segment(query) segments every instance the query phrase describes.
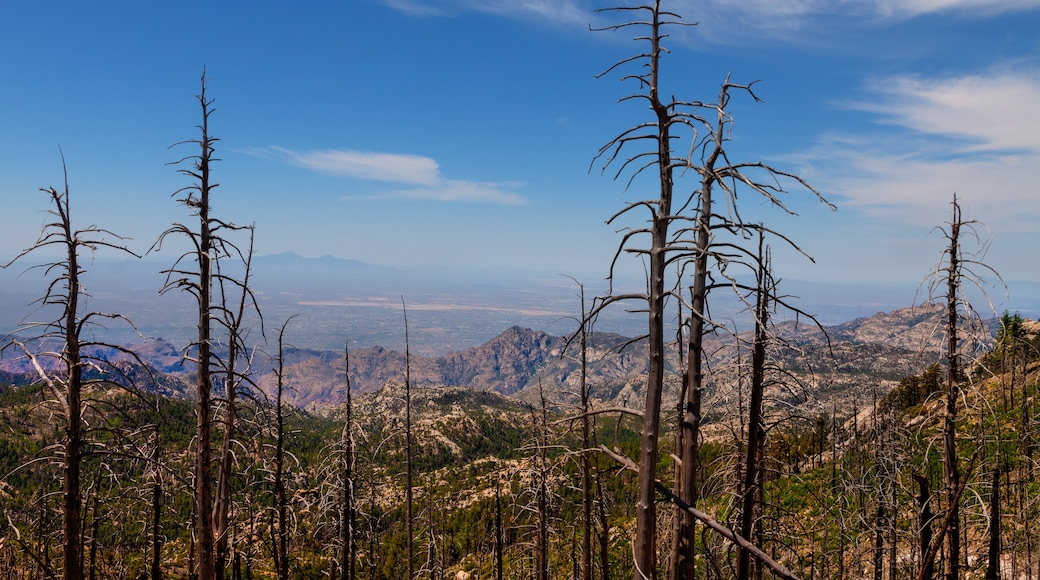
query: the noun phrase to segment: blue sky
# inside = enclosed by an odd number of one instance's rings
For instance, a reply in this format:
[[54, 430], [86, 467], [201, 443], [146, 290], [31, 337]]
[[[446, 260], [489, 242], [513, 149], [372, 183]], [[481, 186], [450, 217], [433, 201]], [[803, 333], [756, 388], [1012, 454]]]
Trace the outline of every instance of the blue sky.
[[[256, 223], [258, 253], [330, 254], [378, 264], [531, 268], [590, 278], [604, 276], [620, 237], [605, 221], [628, 201], [654, 196], [640, 181], [628, 190], [590, 164], [599, 148], [620, 131], [649, 117], [642, 106], [617, 101], [635, 89], [615, 74], [594, 78], [616, 61], [643, 49], [627, 32], [589, 32], [610, 21], [593, 10], [608, 5], [579, 0], [351, 0], [347, 2], [7, 2], [0, 11], [0, 173], [0, 255], [10, 255], [32, 243], [43, 221], [47, 201], [37, 188], [62, 184], [60, 146], [67, 162], [76, 220], [130, 236], [132, 248], [143, 252], [165, 227], [188, 216], [170, 194], [188, 183], [166, 164], [194, 151], [168, 146], [197, 136], [199, 78], [205, 66], [216, 108], [210, 129], [219, 139], [215, 212], [235, 223]], [[1008, 280], [1040, 281], [1036, 254], [1040, 240], [1040, 0], [676, 0], [665, 4], [699, 26], [674, 30], [663, 69], [664, 92], [686, 100], [714, 100], [727, 73], [737, 82], [753, 82], [762, 103], [735, 97], [732, 157], [765, 162], [804, 177], [839, 208], [831, 212], [801, 191], [787, 197], [798, 216], [783, 216], [747, 193], [739, 199], [746, 214], [788, 234], [817, 260], [814, 264], [779, 250], [774, 265], [781, 278], [915, 285], [936, 262], [944, 240], [930, 230], [949, 218], [949, 201], [956, 191], [968, 218], [982, 221], [995, 233], [985, 259]]]

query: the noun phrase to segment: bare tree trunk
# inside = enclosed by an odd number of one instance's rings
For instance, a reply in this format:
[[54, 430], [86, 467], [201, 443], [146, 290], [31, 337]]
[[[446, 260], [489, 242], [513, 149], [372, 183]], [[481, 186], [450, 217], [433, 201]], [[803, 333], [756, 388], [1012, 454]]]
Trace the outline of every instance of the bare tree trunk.
[[342, 510], [340, 530], [340, 553], [341, 580], [354, 580], [356, 569], [356, 542], [355, 538], [356, 518], [354, 503], [354, 476], [353, 471], [354, 455], [352, 405], [352, 398], [350, 376], [349, 345], [345, 345], [346, 386], [346, 420], [344, 430], [344, 455], [342, 491]]
[[99, 517], [100, 505], [99, 497], [101, 481], [100, 468], [95, 476], [95, 491], [92, 498], [92, 513], [91, 530], [88, 563], [88, 579], [95, 580], [97, 573], [97, 561], [98, 545], [99, 523], [101, 518]]
[[[162, 542], [160, 522], [162, 501], [162, 483], [160, 467], [160, 427], [158, 422], [160, 418], [157, 414], [153, 435], [153, 446], [151, 460], [153, 472], [151, 507], [151, 561], [150, 574], [151, 580], [161, 580], [161, 552]], [[156, 403], [158, 407], [159, 396], [157, 394]]]
[[957, 415], [959, 359], [958, 354], [958, 292], [960, 285], [960, 253], [959, 236], [961, 224], [960, 208], [955, 197], [949, 235], [950, 242], [947, 273], [947, 296], [946, 323], [947, 343], [946, 347], [947, 361], [947, 396], [943, 430], [943, 459], [947, 517], [950, 523], [946, 536], [948, 548], [948, 556], [946, 562], [946, 580], [959, 580], [961, 553], [959, 499], [956, 494], [960, 481], [955, 426]]
[[990, 507], [988, 561], [984, 580], [1000, 580], [1001, 532], [1000, 521], [1001, 517], [1000, 502], [1000, 471], [999, 467], [993, 470], [993, 478], [991, 490]]
[[897, 580], [898, 575], [897, 513], [897, 486], [894, 481], [889, 483], [889, 493], [888, 508], [890, 512], [888, 521], [889, 531], [889, 580]]
[[495, 543], [494, 547], [495, 555], [495, 576], [496, 580], [503, 580], [504, 563], [503, 560], [504, 555], [503, 544], [502, 507], [501, 509], [500, 483], [496, 479], [495, 484]]
[[918, 577], [922, 580], [931, 580], [935, 575], [935, 562], [927, 556], [932, 546], [932, 520], [936, 517], [932, 511], [932, 492], [928, 480], [928, 476], [917, 473], [912, 475], [917, 484], [917, 506], [919, 534], [917, 544], [920, 554], [922, 567]]
[[597, 516], [598, 524], [597, 535], [599, 542], [598, 548], [600, 567], [600, 580], [608, 580], [611, 578], [611, 574], [609, 544], [609, 524], [607, 513], [606, 499], [603, 490], [602, 473], [598, 466], [595, 472], [595, 487], [597, 499]]
[[[245, 352], [244, 338], [242, 334], [242, 327], [250, 294], [249, 286], [250, 282], [253, 250], [254, 230], [250, 227], [250, 247], [245, 259], [245, 267], [236, 311], [224, 308], [224, 324], [228, 332], [227, 345], [228, 350], [227, 359], [224, 363], [224, 402], [225, 408], [224, 429], [217, 475], [217, 491], [214, 503], [215, 574], [218, 579], [224, 578], [228, 559], [230, 524], [230, 512], [232, 501], [234, 466], [233, 462], [234, 452], [233, 447], [238, 427], [238, 387], [241, 380], [238, 365], [241, 354]], [[222, 277], [220, 283], [221, 292], [220, 302], [225, 305], [229, 302]]]
[[284, 447], [285, 443], [284, 408], [283, 397], [285, 385], [284, 380], [284, 333], [291, 318], [283, 324], [279, 334], [279, 346], [278, 367], [276, 373], [276, 394], [275, 409], [276, 431], [274, 477], [275, 496], [277, 516], [277, 532], [275, 558], [276, 575], [279, 580], [289, 580], [289, 559], [288, 548], [289, 526], [287, 509], [288, 501], [286, 490], [284, 461], [285, 451]]
[[[671, 17], [676, 15], [661, 11], [660, 0], [633, 9], [647, 12], [649, 21], [644, 23], [649, 27], [648, 35], [639, 38], [649, 41], [649, 51], [643, 54], [648, 72], [638, 74], [643, 91], [639, 96], [647, 101], [655, 119], [647, 125], [653, 128], [644, 137], [655, 141], [656, 150], [635, 157], [652, 157], [658, 173], [659, 197], [655, 201], [634, 203], [614, 216], [611, 220], [637, 207], [646, 207], [652, 211], [651, 224], [638, 232], [649, 234], [651, 239], [649, 249], [634, 250], [649, 261], [647, 294], [629, 297], [643, 299], [647, 302], [648, 322], [648, 373], [640, 435], [639, 468], [637, 487], [636, 520], [633, 540], [634, 562], [633, 579], [656, 578], [656, 541], [657, 537], [655, 495], [656, 466], [659, 455], [659, 442], [661, 403], [664, 379], [664, 335], [665, 279], [669, 238], [668, 233], [672, 215], [672, 199], [674, 166], [671, 150], [671, 123], [676, 122], [671, 109], [659, 99], [659, 74], [662, 16]], [[641, 125], [621, 133], [601, 149], [598, 157], [606, 156], [608, 166], [622, 147], [634, 140], [633, 133], [639, 131]], [[614, 65], [610, 70], [634, 59], [626, 59]], [[630, 233], [621, 244], [623, 249], [631, 238]], [[614, 31], [628, 24], [606, 28]], [[622, 162], [622, 171], [630, 163]], [[630, 10], [626, 8], [613, 8], [617, 11]]]
[[[92, 253], [103, 246], [136, 256], [126, 248], [105, 240], [106, 235], [117, 238], [112, 232], [93, 226], [82, 229], [73, 229], [71, 217], [69, 184], [66, 172], [64, 191], [60, 193], [53, 187], [42, 189], [54, 207], [47, 212], [54, 220], [44, 225], [36, 242], [7, 263], [0, 263], [0, 268], [5, 269], [28, 254], [48, 246], [60, 246], [63, 257], [46, 264], [46, 275], [57, 274], [48, 282], [44, 296], [36, 302], [41, 306], [61, 306], [60, 318], [46, 323], [33, 322], [21, 324], [19, 330], [31, 331], [42, 328], [42, 334], [38, 338], [58, 341], [62, 345], [60, 353], [49, 352], [40, 356], [54, 360], [55, 373], [16, 338], [3, 347], [15, 344], [23, 351], [45, 388], [48, 403], [59, 407], [58, 414], [64, 421], [59, 441], [54, 442], [52, 449], [59, 449], [62, 483], [61, 515], [62, 521], [62, 573], [64, 579], [81, 580], [84, 575], [84, 523], [82, 479], [82, 462], [86, 452], [83, 389], [96, 382], [85, 378], [83, 374], [84, 365], [96, 366], [106, 364], [85, 354], [85, 349], [97, 346], [125, 349], [85, 338], [81, 333], [92, 325], [92, 317], [115, 319], [123, 316], [95, 312], [81, 312], [81, 296], [84, 292], [81, 282], [82, 267], [78, 255], [80, 249], [89, 249]], [[49, 564], [44, 560], [39, 560], [49, 573]]]
[[199, 580], [216, 580], [215, 569], [215, 547], [212, 518], [213, 510], [213, 485], [211, 467], [212, 457], [211, 346], [212, 238], [209, 214], [210, 208], [210, 165], [213, 145], [208, 132], [208, 118], [211, 113], [210, 104], [205, 95], [205, 76], [203, 75], [199, 99], [202, 109], [201, 135], [199, 142], [200, 152], [196, 166], [199, 180], [197, 209], [199, 218], [198, 247], [197, 256], [199, 269], [198, 278], [198, 336], [197, 341], [198, 355], [196, 381], [197, 413], [195, 477], [196, 529], [198, 537]]
[[[757, 274], [755, 329], [752, 358], [752, 374], [750, 400], [748, 414], [748, 431], [744, 478], [741, 520], [741, 533], [744, 538], [755, 539], [758, 535], [758, 516], [761, 510], [759, 482], [764, 434], [763, 417], [763, 405], [765, 374], [765, 357], [768, 340], [767, 329], [770, 305], [769, 261], [763, 249], [761, 236], [759, 242], [759, 266]], [[746, 580], [750, 577], [751, 555], [747, 550], [740, 550], [738, 556], [737, 580]]]
[[409, 331], [406, 306], [402, 295], [402, 305], [405, 329], [405, 355], [406, 359], [405, 378], [405, 407], [406, 411], [405, 428], [406, 484], [407, 558], [408, 580], [414, 579], [414, 530], [413, 507], [413, 457], [411, 407], [410, 358]]
[[[253, 226], [239, 227], [227, 221], [211, 217], [211, 193], [218, 185], [211, 180], [215, 138], [210, 135], [208, 124], [214, 102], [206, 97], [206, 74], [202, 72], [200, 93], [196, 96], [202, 111], [199, 137], [183, 143], [199, 146], [199, 152], [174, 163], [190, 165], [177, 171], [191, 178], [193, 183], [174, 192], [178, 202], [187, 207], [198, 219], [198, 230], [178, 222], [162, 233], [151, 249], [158, 250], [169, 236], [183, 236], [188, 238], [190, 250], [179, 257], [171, 267], [163, 271], [167, 278], [161, 291], [184, 290], [192, 295], [198, 308], [197, 338], [192, 345], [197, 351], [194, 355], [197, 368], [195, 379], [197, 409], [195, 438], [193, 524], [195, 529], [198, 558], [197, 568], [200, 580], [213, 580], [222, 575], [226, 560], [225, 540], [230, 473], [223, 452], [218, 463], [214, 465], [213, 441], [214, 403], [212, 392], [215, 374], [222, 372], [232, 387], [241, 374], [234, 369], [241, 344], [240, 326], [247, 301], [253, 309], [257, 305], [248, 287]], [[218, 370], [221, 361], [213, 350], [213, 320], [224, 324], [229, 332], [231, 358]], [[245, 279], [238, 281], [220, 272], [220, 259], [232, 255], [242, 259], [246, 269]], [[250, 247], [248, 256], [221, 232], [250, 229]], [[225, 283], [241, 289], [242, 295], [237, 315], [228, 304]], [[214, 467], [218, 470], [218, 490], [214, 490]], [[218, 296], [214, 294], [217, 283], [221, 290]], [[190, 266], [191, 261], [197, 263], [197, 270]]]
[[543, 391], [539, 382], [540, 413], [536, 420], [536, 427], [538, 431], [536, 455], [538, 483], [537, 494], [537, 528], [536, 551], [536, 580], [549, 580], [548, 513], [548, 495], [547, 480], [548, 476], [547, 461], [548, 441], [547, 406]]
[[580, 391], [582, 419], [582, 443], [583, 451], [581, 455], [582, 517], [582, 549], [581, 576], [582, 580], [592, 580], [593, 573], [592, 564], [592, 506], [593, 502], [591, 457], [587, 450], [591, 448], [591, 433], [596, 427], [589, 416], [590, 406], [587, 378], [588, 330], [585, 320], [586, 316], [584, 287], [581, 287], [581, 297], [582, 319], [580, 331]]
[[64, 533], [64, 552], [63, 571], [65, 580], [79, 580], [83, 578], [81, 490], [82, 430], [82, 402], [81, 398], [82, 382], [82, 370], [78, 329], [78, 300], [80, 293], [79, 270], [76, 239], [67, 214], [63, 218], [67, 243], [68, 274], [68, 292], [65, 307], [64, 332], [66, 341], [65, 357], [67, 384], [66, 389], [67, 399], [65, 404], [66, 434], [64, 461], [63, 493]]

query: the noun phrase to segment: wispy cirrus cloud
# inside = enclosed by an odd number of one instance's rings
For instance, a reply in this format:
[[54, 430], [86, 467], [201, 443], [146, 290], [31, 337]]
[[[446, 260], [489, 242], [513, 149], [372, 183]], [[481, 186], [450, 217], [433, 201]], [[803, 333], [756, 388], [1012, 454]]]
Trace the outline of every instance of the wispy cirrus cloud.
[[685, 21], [701, 23], [695, 30], [676, 31], [676, 39], [692, 44], [741, 45], [748, 43], [777, 42], [794, 45], [819, 44], [826, 46], [841, 46], [850, 38], [872, 28], [938, 14], [957, 16], [978, 20], [1015, 12], [1040, 9], [1040, 0], [677, 0], [669, 8], [684, 17]]
[[508, 205], [521, 205], [525, 204], [525, 198], [517, 193], [506, 191], [506, 187], [514, 187], [520, 184], [508, 183], [487, 183], [456, 180], [445, 180], [433, 186], [391, 191], [379, 197], [388, 197], [398, 199], [421, 199], [448, 202], [493, 203]]
[[1040, 1], [1036, 0], [867, 0], [864, 4], [870, 8], [874, 13], [884, 17], [907, 18], [930, 13], [949, 12], [969, 12], [976, 17], [1033, 8], [1040, 7]]
[[962, 12], [971, 14], [976, 17], [1040, 7], [1040, 0], [711, 0], [703, 1], [683, 0], [679, 5], [678, 12], [693, 17], [697, 14], [709, 15], [713, 13], [744, 14], [743, 20], [747, 22], [761, 21], [766, 22], [777, 17], [790, 18], [825, 16], [868, 17], [902, 19], [928, 14]]
[[984, 209], [989, 226], [1016, 232], [1033, 230], [1040, 217], [1040, 135], [1032, 129], [1040, 125], [1040, 113], [1034, 105], [1040, 101], [1040, 76], [1034, 71], [1004, 72], [948, 77], [899, 76], [875, 79], [868, 87], [869, 98], [844, 105], [876, 115], [877, 129], [855, 133], [833, 133], [821, 137], [817, 146], [799, 157], [825, 187], [845, 200], [839, 205], [852, 206], [872, 216], [918, 226], [935, 224], [936, 208], [948, 203], [955, 192], [969, 206]]
[[[1040, 8], [1040, 0], [675, 0], [665, 8], [681, 15], [685, 21], [702, 23], [695, 31], [674, 29], [673, 33], [678, 41], [727, 45], [744, 43], [750, 40], [775, 40], [795, 44], [804, 44], [810, 38], [826, 36], [829, 29], [842, 30], [861, 27], [865, 21], [875, 22], [902, 21], [931, 14], [951, 14], [974, 18], [986, 18], [1006, 13]], [[588, 26], [601, 27], [632, 16], [632, 12], [604, 13], [595, 11], [603, 6], [588, 0], [382, 0], [386, 5], [404, 14], [415, 17], [447, 17], [474, 12], [586, 31]]]
[[420, 0], [384, 0], [385, 4], [394, 9], [411, 16], [427, 17], [430, 16], [439, 16], [444, 14], [444, 8], [437, 3]]
[[308, 169], [326, 173], [371, 180], [428, 185], [436, 184], [441, 179], [438, 162], [428, 157], [409, 154], [397, 154], [348, 150], [317, 150], [302, 153], [275, 146], [257, 152], [268, 157], [279, 158], [292, 164]]
[[384, 191], [377, 195], [354, 196], [353, 198], [378, 199], [423, 199], [450, 202], [491, 203], [509, 205], [521, 205], [526, 202], [524, 196], [509, 190], [522, 185], [514, 182], [477, 182], [444, 178], [441, 174], [439, 165], [434, 159], [419, 155], [332, 149], [300, 152], [277, 146], [263, 148], [248, 148], [244, 152], [253, 156], [276, 160], [309, 170], [331, 175], [396, 184], [409, 187]]
[[849, 103], [849, 107], [877, 114], [883, 122], [908, 128], [923, 134], [952, 136], [967, 141], [960, 149], [965, 152], [980, 152], [988, 150], [1018, 149], [1040, 151], [1040, 133], [1036, 129], [1040, 116], [1036, 111], [1036, 103], [1040, 103], [1040, 79], [1034, 74], [1001, 72], [948, 78], [928, 78], [907, 75], [876, 79], [868, 87], [879, 99]]
[[407, 15], [423, 17], [436, 16], [448, 16], [468, 11], [492, 14], [519, 19], [534, 19], [559, 25], [586, 25], [594, 19], [593, 11], [588, 6], [589, 2], [578, 0], [383, 0], [386, 5]]

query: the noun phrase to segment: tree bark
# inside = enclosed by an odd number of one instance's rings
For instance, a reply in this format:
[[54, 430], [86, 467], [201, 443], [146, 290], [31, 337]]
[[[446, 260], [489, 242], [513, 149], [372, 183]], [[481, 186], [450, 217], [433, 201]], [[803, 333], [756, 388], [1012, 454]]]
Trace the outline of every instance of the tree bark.
[[960, 483], [960, 476], [956, 443], [957, 402], [959, 397], [958, 378], [959, 368], [958, 345], [958, 292], [960, 285], [960, 253], [959, 236], [961, 224], [960, 208], [955, 196], [953, 203], [953, 216], [950, 223], [947, 277], [947, 306], [946, 310], [947, 356], [947, 394], [943, 430], [943, 459], [947, 517], [950, 522], [946, 537], [948, 548], [948, 556], [946, 560], [946, 580], [959, 580], [960, 574], [961, 547], [959, 498], [956, 493]]
[[988, 554], [988, 561], [984, 580], [1000, 580], [1001, 532], [1000, 521], [1001, 517], [1000, 502], [1000, 470], [998, 466], [993, 472], [990, 502], [989, 539]]

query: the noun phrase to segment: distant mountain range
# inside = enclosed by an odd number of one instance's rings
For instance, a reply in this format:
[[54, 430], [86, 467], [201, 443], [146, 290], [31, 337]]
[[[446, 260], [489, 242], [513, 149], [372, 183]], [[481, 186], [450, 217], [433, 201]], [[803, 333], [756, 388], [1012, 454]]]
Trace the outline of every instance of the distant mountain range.
[[[823, 409], [837, 401], [868, 400], [871, 393], [885, 393], [904, 376], [918, 373], [939, 359], [937, 330], [942, 321], [942, 305], [926, 305], [877, 314], [820, 330], [817, 326], [785, 322], [778, 327], [771, 358], [775, 366], [783, 369], [788, 382], [771, 395], [778, 403]], [[411, 355], [410, 374], [413, 388], [455, 386], [533, 399], [540, 387], [559, 405], [575, 400], [580, 383], [577, 344], [567, 345], [567, 338], [513, 325], [482, 345], [435, 356]], [[641, 405], [646, 373], [645, 341], [635, 341], [617, 334], [596, 332], [589, 339], [587, 382], [595, 399], [613, 404]], [[318, 412], [341, 403], [346, 396], [345, 351], [288, 348], [285, 353], [285, 382], [291, 404]], [[368, 393], [404, 384], [406, 358], [402, 351], [376, 347], [350, 349], [350, 386], [355, 392]], [[739, 403], [738, 368], [747, 357], [746, 346], [735, 348], [733, 339], [713, 336], [707, 342], [706, 350], [713, 354], [705, 416]], [[192, 364], [182, 364], [180, 349], [165, 340], [151, 340], [133, 347], [140, 357], [162, 377], [161, 391], [191, 397], [190, 376]], [[257, 353], [252, 364], [253, 376], [262, 391], [273, 392], [275, 360], [269, 353]], [[9, 351], [0, 360], [0, 373], [9, 378], [32, 376], [28, 362]], [[668, 383], [672, 398], [677, 394], [678, 374], [673, 368]], [[112, 353], [126, 365], [126, 358]]]
[[[560, 274], [507, 269], [396, 268], [329, 256], [311, 258], [287, 253], [255, 257], [252, 284], [263, 313], [266, 334], [257, 319], [248, 323], [249, 341], [271, 353], [275, 327], [296, 314], [287, 331], [288, 342], [296, 347], [293, 372], [309, 379], [297, 396], [301, 405], [335, 402], [338, 377], [342, 377], [342, 351], [349, 342], [356, 388], [368, 391], [382, 387], [403, 369], [404, 311], [407, 306], [414, 376], [418, 384], [453, 384], [510, 393], [522, 391], [541, 379], [545, 385], [565, 384], [574, 373], [574, 365], [559, 360], [564, 337], [576, 329], [581, 307], [576, 282]], [[141, 344], [141, 336], [149, 338], [150, 361], [165, 370], [194, 335], [195, 317], [190, 297], [183, 293], [157, 295], [170, 260], [151, 258], [138, 261], [98, 259], [86, 266], [85, 282], [90, 293], [89, 309], [122, 313], [135, 321], [138, 331], [115, 323], [97, 333], [113, 343]], [[925, 299], [912, 289], [784, 281], [781, 287], [803, 310], [815, 314], [839, 343], [897, 348], [883, 332], [906, 333], [900, 307]], [[608, 399], [638, 388], [640, 343], [611, 358], [608, 353], [628, 336], [639, 336], [646, 327], [645, 315], [620, 308], [606, 310], [596, 324], [597, 385]], [[44, 285], [40, 271], [0, 271], [0, 335], [15, 330], [20, 320], [56, 319], [55, 312], [32, 311]], [[1040, 316], [1040, 284], [1012, 284], [1012, 301], [1000, 307], [1034, 318]], [[724, 320], [744, 306], [720, 295], [713, 303], [713, 315]], [[603, 280], [585, 281], [587, 297], [604, 291]], [[873, 320], [890, 330], [867, 336]], [[899, 320], [874, 317], [881, 311], [893, 311]], [[898, 344], [908, 352], [922, 349], [922, 345]], [[637, 287], [632, 280], [618, 282]], [[805, 325], [795, 335], [808, 332]]]
[[[567, 335], [577, 327], [572, 318], [580, 313], [577, 283], [560, 273], [507, 269], [396, 268], [329, 256], [311, 258], [287, 253], [255, 257], [252, 283], [268, 327], [275, 328], [290, 316], [298, 315], [289, 332], [295, 345], [308, 348], [338, 350], [348, 342], [361, 349], [379, 345], [403, 351], [402, 300], [408, 307], [413, 352], [436, 356], [486, 343], [505, 328], [516, 325], [556, 335]], [[189, 343], [195, 326], [190, 297], [182, 292], [158, 296], [163, 280], [160, 270], [171, 266], [172, 258], [158, 256], [132, 261], [99, 258], [85, 265], [84, 283], [91, 297], [87, 302], [90, 309], [126, 314], [143, 335], [181, 345]], [[795, 297], [798, 305], [829, 326], [927, 300], [913, 288], [783, 280], [780, 290]], [[13, 331], [21, 321], [54, 319], [54, 313], [34, 310], [45, 286], [41, 270], [26, 270], [31, 262], [0, 271], [0, 335]], [[1040, 317], [1040, 283], [1011, 283], [1010, 301], [1004, 302], [1002, 288], [991, 295], [998, 311], [1006, 309], [1034, 318]], [[646, 317], [619, 308], [607, 310], [598, 320], [597, 330], [631, 336], [644, 332]], [[118, 342], [137, 342], [137, 333], [128, 326], [111, 325], [104, 330], [106, 339]], [[720, 294], [713, 307], [718, 315], [736, 312], [742, 306]], [[582, 280], [589, 298], [606, 291], [604, 279]], [[639, 280], [618, 280], [619, 288], [640, 290]], [[256, 343], [263, 343], [258, 322], [251, 326]]]

